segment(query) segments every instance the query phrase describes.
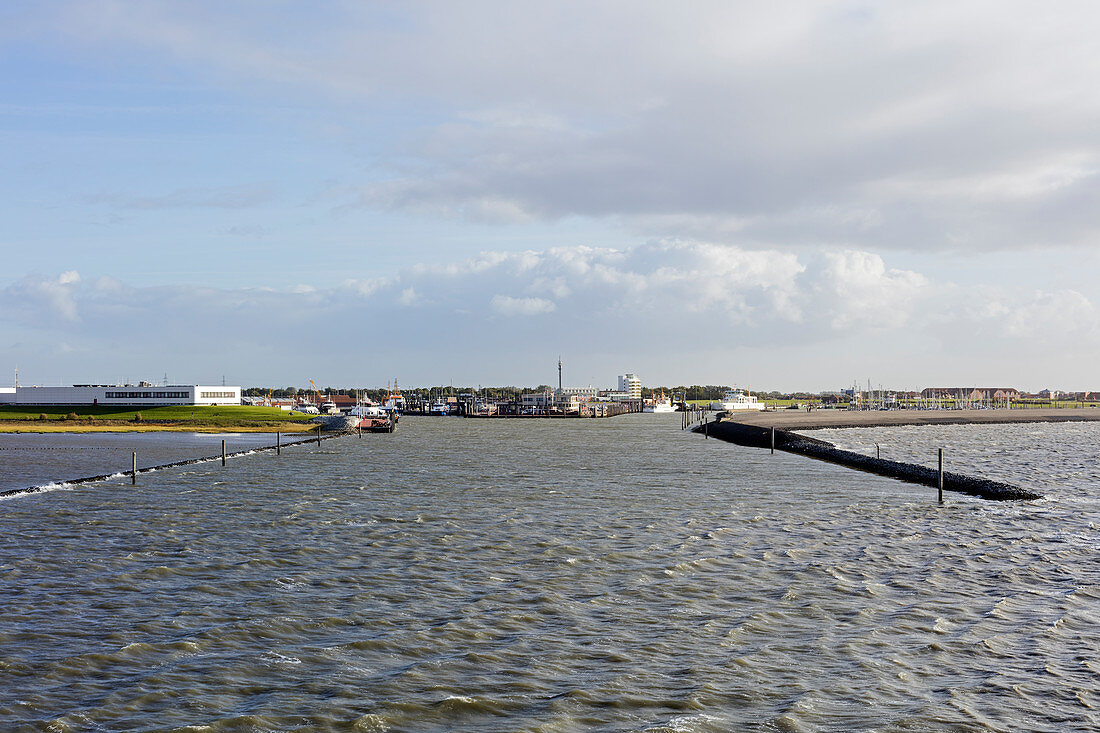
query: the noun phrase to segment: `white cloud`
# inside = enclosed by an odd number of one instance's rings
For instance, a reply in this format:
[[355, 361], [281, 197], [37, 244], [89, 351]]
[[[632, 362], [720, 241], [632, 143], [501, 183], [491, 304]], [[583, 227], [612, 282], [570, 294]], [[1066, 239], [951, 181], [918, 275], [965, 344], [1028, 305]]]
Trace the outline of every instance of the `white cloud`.
[[[1100, 321], [1093, 301], [1074, 290], [1032, 291], [933, 279], [912, 270], [890, 267], [882, 256], [854, 249], [801, 258], [784, 252], [744, 249], [702, 242], [655, 241], [629, 248], [562, 247], [517, 253], [487, 252], [470, 260], [419, 267], [385, 280], [349, 281], [330, 288], [240, 289], [138, 287], [105, 279], [29, 277], [0, 290], [0, 326], [37, 329], [39, 338], [73, 344], [71, 373], [97, 360], [149, 365], [153, 372], [165, 370], [164, 359], [200, 368], [204, 361], [233, 359], [241, 370], [273, 370], [279, 375], [313, 368], [310, 354], [271, 351], [293, 334], [307, 334], [318, 343], [341, 343], [346, 358], [335, 362], [362, 364], [378, 356], [371, 344], [386, 343], [386, 379], [394, 372], [431, 382], [442, 350], [450, 355], [448, 369], [485, 380], [484, 370], [503, 369], [502, 380], [517, 379], [514, 334], [501, 335], [501, 318], [539, 317], [546, 348], [597, 356], [613, 370], [626, 361], [641, 371], [672, 370], [680, 380], [704, 379], [698, 374], [735, 361], [757, 383], [780, 380], [792, 388], [847, 383], [850, 369], [886, 368], [910, 374], [931, 374], [961, 360], [975, 363], [1040, 344], [1046, 347], [1073, 344], [1082, 370], [1100, 356], [1096, 343]], [[348, 326], [371, 334], [363, 343], [348, 337]], [[42, 358], [57, 359], [56, 350], [42, 346]], [[182, 324], [179, 328], [149, 328], [156, 323]], [[216, 345], [233, 342], [232, 356]], [[851, 365], [842, 356], [851, 348]], [[24, 353], [20, 365], [34, 360]]]
[[76, 324], [81, 320], [78, 302], [81, 279], [79, 273], [74, 270], [62, 272], [56, 279], [38, 276], [26, 276], [3, 290], [3, 301], [12, 315], [32, 313], [36, 318], [48, 323]]
[[518, 298], [502, 295], [495, 295], [491, 301], [491, 307], [498, 313], [508, 316], [528, 316], [549, 313], [555, 310], [555, 302], [546, 299], [534, 297]]
[[[367, 206], [416, 214], [510, 224], [581, 217], [616, 219], [649, 235], [725, 239], [763, 248], [814, 245], [827, 247], [996, 250], [1034, 246], [1092, 244], [1100, 227], [1100, 181], [1095, 177], [1100, 103], [1092, 88], [1100, 70], [1100, 10], [1088, 0], [1066, 0], [1056, 13], [1040, 13], [1021, 0], [905, 3], [800, 0], [782, 5], [704, 0], [688, 5], [561, 2], [545, 4], [426, 2], [384, 8], [372, 3], [332, 5], [306, 14], [287, 4], [260, 16], [222, 3], [75, 3], [27, 22], [26, 35], [62, 34], [74, 49], [135, 49], [252, 93], [258, 83], [299, 92], [311, 102], [326, 94], [378, 108], [431, 109], [381, 149], [358, 197]], [[120, 202], [137, 207], [250, 205], [269, 195], [263, 186], [206, 191], [184, 189]]]
[[817, 290], [821, 295], [836, 328], [844, 329], [859, 325], [878, 331], [909, 328], [915, 308], [931, 294], [928, 280], [918, 273], [887, 268], [881, 255], [851, 250], [837, 253], [825, 253], [824, 264], [817, 279]]

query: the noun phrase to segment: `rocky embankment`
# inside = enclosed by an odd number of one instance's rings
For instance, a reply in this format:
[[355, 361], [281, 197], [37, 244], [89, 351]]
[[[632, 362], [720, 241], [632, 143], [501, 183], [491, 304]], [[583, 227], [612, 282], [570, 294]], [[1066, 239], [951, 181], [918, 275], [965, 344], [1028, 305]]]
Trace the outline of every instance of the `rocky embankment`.
[[[904, 481], [935, 487], [939, 485], [939, 470], [919, 465], [877, 458], [836, 448], [833, 444], [780, 429], [774, 429], [774, 448], [781, 450]], [[943, 489], [991, 500], [1029, 500], [1042, 498], [1040, 494], [1006, 483], [950, 472], [943, 472]], [[744, 446], [770, 449], [772, 445], [772, 428], [724, 420], [696, 427], [695, 432], [705, 432], [709, 436]]]

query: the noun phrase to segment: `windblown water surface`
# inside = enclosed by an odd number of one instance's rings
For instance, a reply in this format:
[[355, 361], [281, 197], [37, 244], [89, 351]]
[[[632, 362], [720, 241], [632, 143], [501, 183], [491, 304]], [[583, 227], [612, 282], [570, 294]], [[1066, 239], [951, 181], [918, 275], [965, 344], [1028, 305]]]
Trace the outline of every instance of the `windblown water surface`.
[[[1100, 726], [1100, 572], [1096, 560], [1098, 426], [984, 426], [951, 438], [948, 468], [967, 473], [966, 461], [997, 441], [997, 478], [1042, 489], [1049, 498], [1029, 503], [992, 503], [951, 495], [938, 507], [932, 490], [793, 456], [743, 448], [679, 431], [679, 415], [631, 415], [607, 420], [527, 421], [405, 418], [396, 433], [345, 438], [273, 452], [143, 474], [134, 488], [126, 478], [0, 500], [0, 728], [20, 730], [312, 730], [363, 731], [1088, 730]], [[925, 454], [944, 440], [917, 429], [891, 429], [882, 455]]]

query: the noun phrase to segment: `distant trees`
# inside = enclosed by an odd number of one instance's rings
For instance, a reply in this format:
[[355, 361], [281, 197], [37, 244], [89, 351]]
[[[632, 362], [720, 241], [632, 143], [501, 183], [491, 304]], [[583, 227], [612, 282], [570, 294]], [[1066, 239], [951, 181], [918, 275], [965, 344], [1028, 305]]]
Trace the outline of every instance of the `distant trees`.
[[[401, 390], [404, 397], [410, 400], [426, 400], [443, 396], [474, 394], [477, 398], [493, 401], [511, 401], [517, 393], [539, 393], [556, 390], [556, 385], [540, 384], [536, 386], [496, 386], [484, 387], [443, 385], [431, 387], [408, 387]], [[678, 385], [643, 387], [642, 396], [650, 399], [654, 394], [681, 395], [688, 401], [718, 401], [730, 387], [726, 385]], [[327, 386], [320, 389], [323, 398], [335, 395], [346, 395], [354, 399], [367, 399], [380, 402], [388, 395], [388, 388], [364, 388]], [[316, 394], [314, 390], [291, 387], [275, 388], [254, 386], [243, 390], [242, 395], [250, 397], [269, 397], [291, 399]], [[818, 399], [817, 395], [807, 392], [784, 393], [777, 391], [753, 391], [754, 395], [766, 400], [780, 400], [784, 399], [805, 400]]]

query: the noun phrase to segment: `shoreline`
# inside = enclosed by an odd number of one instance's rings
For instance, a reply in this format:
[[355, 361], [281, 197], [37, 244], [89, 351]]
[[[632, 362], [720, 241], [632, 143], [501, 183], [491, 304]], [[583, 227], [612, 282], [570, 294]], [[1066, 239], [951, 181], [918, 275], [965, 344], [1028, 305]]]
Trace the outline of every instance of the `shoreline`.
[[815, 410], [811, 412], [790, 410], [742, 412], [733, 413], [717, 422], [730, 422], [748, 426], [793, 430], [807, 430], [833, 428], [866, 428], [892, 426], [1040, 423], [1100, 421], [1100, 408], [1070, 408], [1062, 409], [1040, 408], [1036, 409], [941, 410], [897, 410], [881, 411]]
[[7, 434], [40, 433], [88, 433], [159, 432], [216, 433], [269, 433], [298, 434], [312, 431], [317, 425], [308, 423], [281, 423], [268, 425], [226, 424], [194, 423], [125, 423], [86, 421], [52, 421], [28, 420], [24, 421], [0, 421], [0, 433]]

